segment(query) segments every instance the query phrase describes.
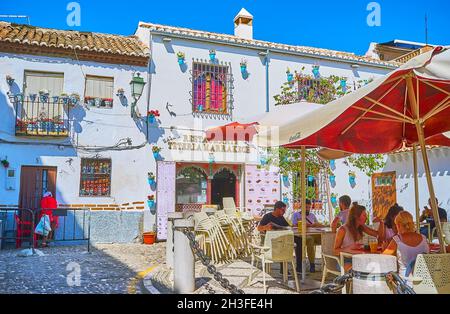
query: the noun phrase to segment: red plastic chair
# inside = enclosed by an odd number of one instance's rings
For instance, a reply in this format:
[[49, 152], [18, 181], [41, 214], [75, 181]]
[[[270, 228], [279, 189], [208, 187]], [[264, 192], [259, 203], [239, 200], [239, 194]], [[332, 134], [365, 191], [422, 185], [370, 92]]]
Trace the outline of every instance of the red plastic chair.
[[37, 242], [37, 238], [36, 235], [32, 229], [32, 222], [30, 221], [25, 221], [22, 219], [16, 214], [14, 214], [14, 218], [16, 223], [16, 248], [20, 248], [21, 247], [23, 238], [27, 237], [30, 238], [32, 233], [33, 239], [33, 247], [36, 247]]

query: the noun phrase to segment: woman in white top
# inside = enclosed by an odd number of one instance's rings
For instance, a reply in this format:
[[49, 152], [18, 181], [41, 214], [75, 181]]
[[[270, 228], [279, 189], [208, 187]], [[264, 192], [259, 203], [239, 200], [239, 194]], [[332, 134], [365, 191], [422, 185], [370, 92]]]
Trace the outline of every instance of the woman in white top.
[[390, 243], [383, 254], [385, 254], [397, 256], [398, 261], [399, 275], [404, 278], [408, 277], [412, 270], [418, 254], [429, 253], [429, 246], [426, 237], [415, 232], [415, 226], [412, 215], [408, 212], [402, 210], [396, 217], [394, 221], [399, 235], [394, 236]]
[[389, 210], [384, 220], [380, 222], [380, 224], [378, 230], [378, 238], [379, 242], [388, 242], [385, 244], [388, 244], [397, 233], [397, 229], [394, 222], [395, 217], [402, 211], [404, 210], [403, 207], [399, 206], [398, 204], [394, 204]]
[[[371, 236], [375, 237], [379, 234], [377, 231], [370, 228], [366, 225], [367, 215], [366, 208], [354, 202], [351, 207], [348, 216], [347, 222], [342, 226], [338, 230], [336, 235], [334, 247], [334, 251], [335, 255], [339, 255], [342, 250], [349, 249], [360, 249], [360, 242], [363, 238], [363, 234], [365, 233]], [[347, 269], [350, 267], [350, 264], [346, 263], [343, 268]]]

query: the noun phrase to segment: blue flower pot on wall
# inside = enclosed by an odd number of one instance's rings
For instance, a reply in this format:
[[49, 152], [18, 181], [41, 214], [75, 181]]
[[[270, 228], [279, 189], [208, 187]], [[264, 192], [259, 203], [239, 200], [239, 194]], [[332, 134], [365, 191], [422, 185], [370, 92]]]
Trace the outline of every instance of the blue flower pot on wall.
[[214, 53], [209, 53], [210, 61], [215, 61], [216, 54]]
[[351, 187], [353, 188], [356, 184], [356, 177], [351, 175], [349, 175], [349, 182]]
[[246, 74], [247, 70], [247, 66], [246, 65], [242, 65], [240, 66], [241, 72], [242, 74]]
[[337, 205], [337, 197], [333, 195], [334, 196], [331, 196], [330, 200], [333, 206], [336, 207]]
[[148, 178], [148, 184], [152, 186], [155, 184], [155, 179]]
[[314, 176], [310, 175], [308, 175], [307, 179], [308, 177], [308, 182], [311, 183], [314, 181]]
[[332, 170], [335, 170], [336, 166], [335, 164], [335, 160], [331, 160], [329, 161], [330, 167]]
[[341, 80], [340, 83], [341, 88], [344, 93], [347, 91], [347, 84], [346, 80]]
[[287, 175], [283, 175], [282, 178], [283, 183], [285, 184], [289, 183], [289, 176]]
[[289, 201], [288, 197], [283, 197], [283, 203], [287, 204], [285, 205], [288, 206], [289, 206]]
[[159, 159], [160, 155], [160, 153], [158, 152], [153, 152], [153, 156], [155, 159]]
[[293, 74], [291, 73], [287, 73], [287, 80], [288, 82], [292, 82], [293, 80]]
[[318, 79], [320, 76], [319, 67], [313, 67], [312, 72], [314, 76], [315, 79]]
[[180, 66], [184, 64], [184, 58], [178, 58], [178, 63]]
[[330, 184], [333, 188], [334, 187], [336, 186], [336, 179], [335, 175], [331, 175], [329, 176]]
[[198, 111], [201, 112], [203, 111], [203, 105], [198, 105], [197, 108]]
[[152, 124], [155, 122], [155, 116], [153, 115], [149, 115], [148, 117], [148, 121], [151, 125]]
[[153, 200], [147, 200], [148, 206], [149, 208], [153, 208], [155, 205], [155, 201]]

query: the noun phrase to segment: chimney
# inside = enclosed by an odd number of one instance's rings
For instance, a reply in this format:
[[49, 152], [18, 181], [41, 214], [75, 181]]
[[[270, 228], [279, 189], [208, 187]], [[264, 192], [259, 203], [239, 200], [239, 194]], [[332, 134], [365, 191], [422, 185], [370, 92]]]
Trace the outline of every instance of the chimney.
[[244, 8], [242, 8], [239, 13], [238, 13], [234, 19], [234, 24], [235, 30], [234, 32], [235, 36], [242, 38], [249, 39], [253, 39], [253, 16]]

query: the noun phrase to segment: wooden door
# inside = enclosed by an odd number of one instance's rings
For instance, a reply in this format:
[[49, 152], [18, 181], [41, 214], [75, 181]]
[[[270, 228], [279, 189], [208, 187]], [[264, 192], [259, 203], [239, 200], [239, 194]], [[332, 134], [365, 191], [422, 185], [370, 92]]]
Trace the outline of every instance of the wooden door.
[[44, 192], [50, 191], [56, 199], [56, 168], [52, 167], [22, 166], [21, 170], [20, 183], [19, 204], [19, 208], [36, 209], [40, 207], [40, 202]]
[[396, 172], [394, 171], [392, 172], [376, 173], [372, 175], [372, 203], [374, 214], [378, 217], [384, 219], [390, 207], [394, 205], [397, 202], [396, 197]]

